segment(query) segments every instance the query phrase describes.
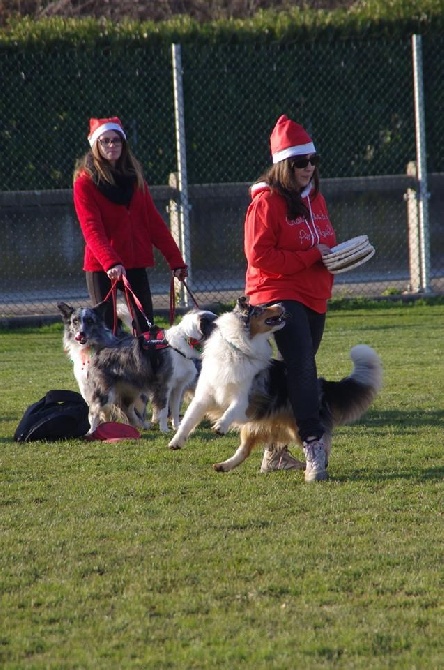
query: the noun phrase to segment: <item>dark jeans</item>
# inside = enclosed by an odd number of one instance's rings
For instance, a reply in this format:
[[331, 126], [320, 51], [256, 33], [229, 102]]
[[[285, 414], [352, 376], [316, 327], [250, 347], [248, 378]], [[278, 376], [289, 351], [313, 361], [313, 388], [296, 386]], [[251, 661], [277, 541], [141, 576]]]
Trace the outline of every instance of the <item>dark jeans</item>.
[[297, 301], [281, 301], [289, 315], [285, 326], [274, 334], [275, 339], [279, 352], [286, 363], [289, 399], [297, 422], [301, 439], [306, 440], [309, 436], [321, 437], [324, 431], [319, 414], [319, 398], [317, 380], [317, 371], [315, 357], [321, 342], [324, 330], [326, 315], [317, 313]]
[[[150, 286], [146, 270], [144, 268], [126, 269], [126, 276], [131, 287], [141, 304], [145, 315], [152, 325], [154, 321], [153, 307]], [[90, 298], [94, 305], [103, 301], [110, 290], [111, 286], [111, 282], [106, 273], [101, 271], [85, 272], [87, 288]], [[140, 311], [135, 305], [131, 295], [131, 306], [136, 319], [135, 328], [139, 334], [148, 330], [149, 325]], [[112, 330], [114, 326], [114, 318], [112, 306], [112, 299], [110, 295], [109, 301], [111, 306], [106, 313], [105, 317], [106, 325]], [[118, 287], [122, 292], [124, 289], [123, 282], [119, 282]]]

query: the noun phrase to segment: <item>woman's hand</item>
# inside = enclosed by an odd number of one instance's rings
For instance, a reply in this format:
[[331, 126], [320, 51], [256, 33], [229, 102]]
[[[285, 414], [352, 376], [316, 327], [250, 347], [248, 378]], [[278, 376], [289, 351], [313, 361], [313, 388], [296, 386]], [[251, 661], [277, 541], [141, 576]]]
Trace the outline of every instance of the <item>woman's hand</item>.
[[119, 264], [111, 268], [107, 271], [108, 278], [112, 281], [117, 281], [121, 279], [121, 277], [126, 275], [126, 270], [125, 270], [124, 266]]
[[326, 245], [321, 243], [315, 246], [317, 247], [323, 257], [327, 255], [332, 253], [330, 247], [329, 247]]
[[188, 271], [186, 266], [181, 268], [177, 268], [173, 270], [173, 276], [179, 280], [180, 281], [182, 281], [188, 277]]

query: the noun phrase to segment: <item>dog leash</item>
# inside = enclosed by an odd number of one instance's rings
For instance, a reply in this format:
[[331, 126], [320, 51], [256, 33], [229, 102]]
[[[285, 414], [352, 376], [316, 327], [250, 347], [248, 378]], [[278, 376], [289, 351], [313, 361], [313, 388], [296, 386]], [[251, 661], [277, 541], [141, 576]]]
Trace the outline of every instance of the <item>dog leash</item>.
[[139, 311], [140, 311], [146, 322], [149, 330], [152, 328], [153, 324], [149, 320], [144, 311], [139, 299], [137, 297], [131, 287], [126, 275], [122, 275], [121, 279], [124, 285], [125, 297], [133, 322], [135, 322], [135, 316], [133, 308], [131, 301], [131, 297]]
[[[170, 286], [170, 311], [169, 313], [170, 325], [173, 325], [174, 321], [176, 304], [176, 297], [174, 279], [175, 279], [174, 270], [171, 275]], [[200, 309], [199, 305], [195, 297], [191, 291], [185, 279], [180, 280], [181, 281], [193, 301], [194, 304], [197, 309]]]
[[101, 303], [105, 302], [111, 297], [113, 308], [113, 335], [116, 335], [117, 331], [118, 316], [117, 315], [117, 286], [118, 280], [114, 280], [111, 284], [111, 287], [107, 294]]
[[[153, 325], [148, 319], [138, 298], [131, 287], [126, 275], [122, 275], [120, 279], [113, 281], [110, 289], [104, 300], [105, 302], [111, 295], [113, 306], [114, 323], [113, 332], [116, 335], [118, 318], [117, 315], [117, 291], [119, 280], [123, 283], [126, 302], [133, 322], [135, 321], [135, 316], [133, 306], [133, 302], [144, 318], [147, 324], [149, 330]], [[170, 283], [170, 310], [169, 315], [170, 325], [173, 325], [175, 316], [176, 301], [174, 279], [176, 279], [172, 271]], [[192, 300], [196, 308], [200, 309], [199, 305], [196, 299], [184, 278], [180, 279]]]
[[[135, 316], [133, 312], [130, 297], [131, 296], [136, 306], [143, 316], [148, 326], [148, 330], [144, 332], [140, 335], [145, 349], [153, 349], [157, 350], [169, 347], [169, 344], [165, 336], [164, 329], [154, 328], [154, 324], [151, 323], [143, 310], [143, 308], [139, 300], [132, 289], [126, 276], [122, 274], [122, 279], [124, 286], [126, 301], [134, 323], [135, 321]], [[133, 332], [134, 336], [139, 337], [139, 335], [133, 327]]]
[[[109, 291], [103, 301], [104, 302], [111, 297], [113, 306], [113, 334], [116, 336], [118, 319], [117, 310], [117, 293], [118, 283], [121, 281], [124, 287], [125, 300], [133, 323], [135, 322], [135, 315], [133, 306], [133, 302], [141, 313], [147, 323], [148, 329], [152, 328], [152, 325], [145, 313], [141, 304], [131, 287], [126, 275], [122, 275], [120, 279], [113, 280]], [[137, 334], [133, 327], [134, 334]]]

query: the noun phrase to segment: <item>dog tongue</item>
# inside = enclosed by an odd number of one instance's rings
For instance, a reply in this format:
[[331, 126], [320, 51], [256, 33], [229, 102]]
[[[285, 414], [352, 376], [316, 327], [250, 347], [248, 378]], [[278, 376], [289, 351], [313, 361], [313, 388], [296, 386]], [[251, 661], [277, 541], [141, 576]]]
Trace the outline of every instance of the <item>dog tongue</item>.
[[82, 334], [78, 333], [75, 336], [75, 340], [81, 343], [83, 343], [85, 342], [85, 338]]

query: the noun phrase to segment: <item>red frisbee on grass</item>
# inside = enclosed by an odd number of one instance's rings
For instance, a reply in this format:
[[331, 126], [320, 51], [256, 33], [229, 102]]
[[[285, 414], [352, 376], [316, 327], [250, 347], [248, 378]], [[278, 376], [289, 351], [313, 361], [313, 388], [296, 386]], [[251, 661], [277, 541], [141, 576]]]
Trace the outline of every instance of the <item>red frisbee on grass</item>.
[[85, 439], [92, 441], [102, 441], [110, 443], [116, 442], [127, 439], [136, 439], [140, 438], [140, 432], [135, 428], [127, 424], [116, 422], [104, 422], [98, 426], [94, 432], [85, 436]]

